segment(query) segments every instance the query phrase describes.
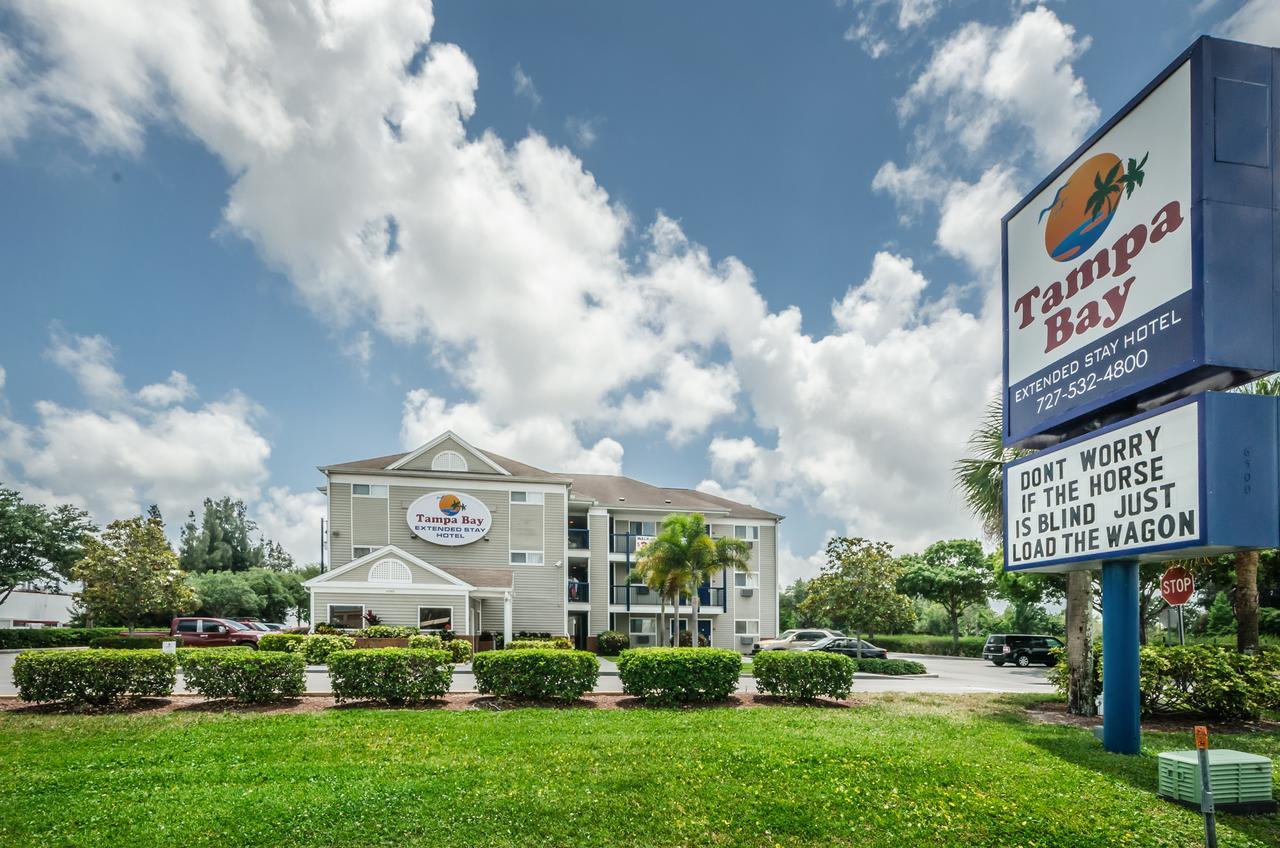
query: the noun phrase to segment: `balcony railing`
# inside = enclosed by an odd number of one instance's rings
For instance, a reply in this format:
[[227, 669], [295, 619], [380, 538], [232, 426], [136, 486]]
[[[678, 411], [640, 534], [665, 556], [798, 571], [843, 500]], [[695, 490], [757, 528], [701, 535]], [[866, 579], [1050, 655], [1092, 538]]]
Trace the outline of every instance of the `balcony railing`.
[[[629, 609], [639, 606], [646, 607], [658, 607], [662, 605], [662, 601], [658, 594], [642, 584], [616, 584], [611, 586], [610, 603], [625, 606]], [[699, 603], [701, 607], [725, 607], [726, 586], [704, 586], [699, 589]], [[680, 608], [688, 608], [690, 604], [689, 596], [682, 596], [679, 601]], [[670, 598], [666, 606], [671, 607]]]
[[567, 598], [568, 602], [588, 603], [590, 599], [589, 588], [589, 582], [570, 579], [567, 584]]
[[568, 548], [571, 550], [589, 550], [589, 530], [585, 528], [568, 528]]

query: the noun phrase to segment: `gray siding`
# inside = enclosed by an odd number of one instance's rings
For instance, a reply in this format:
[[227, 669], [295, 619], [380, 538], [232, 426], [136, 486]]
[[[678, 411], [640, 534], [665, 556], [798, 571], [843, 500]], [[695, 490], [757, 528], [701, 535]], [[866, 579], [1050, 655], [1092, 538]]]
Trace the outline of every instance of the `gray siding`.
[[[384, 559], [392, 559], [403, 563], [409, 568], [414, 584], [435, 585], [452, 585], [433, 573], [417, 566], [413, 563], [392, 555], [379, 558], [373, 561], [359, 566], [333, 579], [339, 582], [347, 582], [351, 583], [368, 581], [370, 571], [376, 564]], [[374, 582], [373, 586], [383, 585]]]
[[778, 585], [777, 562], [778, 529], [776, 525], [761, 527], [759, 541], [756, 546], [759, 552], [759, 611], [761, 638], [769, 638], [776, 636], [777, 623]]
[[511, 550], [544, 551], [544, 505], [538, 504], [512, 503], [511, 508]]
[[[330, 512], [330, 568], [339, 568], [352, 560], [351, 507], [351, 484], [329, 482], [328, 487], [328, 496]], [[323, 616], [323, 609], [319, 612]]]
[[[509, 567], [509, 495], [506, 491], [478, 490], [434, 484], [420, 486], [396, 485], [390, 486], [390, 543], [436, 566], [462, 566]], [[412, 533], [406, 518], [409, 507], [419, 496], [446, 488], [472, 496], [483, 502], [493, 515], [489, 533], [479, 541], [457, 546], [440, 545], [423, 540]]]
[[495, 473], [491, 467], [474, 453], [468, 450], [451, 438], [449, 438], [417, 457], [409, 463], [400, 467], [405, 470], [431, 471], [431, 463], [437, 455], [443, 452], [451, 450], [463, 456], [467, 464], [467, 471], [471, 473], [482, 473], [491, 474]]
[[589, 635], [596, 636], [609, 628], [608, 604], [609, 598], [608, 525], [608, 515], [589, 515], [588, 520], [590, 556], [588, 573], [590, 589]]
[[388, 544], [388, 498], [357, 497], [351, 496], [352, 538], [351, 545], [356, 546], [367, 546], [380, 547]]
[[366, 611], [371, 610], [379, 616], [385, 625], [418, 627], [418, 610], [419, 606], [447, 607], [452, 610], [453, 630], [463, 634], [465, 626], [465, 602], [461, 595], [436, 595], [425, 593], [368, 594], [344, 593], [339, 590], [324, 592], [317, 590], [314, 594], [314, 607], [318, 622], [326, 619], [328, 604], [344, 604], [363, 605]]

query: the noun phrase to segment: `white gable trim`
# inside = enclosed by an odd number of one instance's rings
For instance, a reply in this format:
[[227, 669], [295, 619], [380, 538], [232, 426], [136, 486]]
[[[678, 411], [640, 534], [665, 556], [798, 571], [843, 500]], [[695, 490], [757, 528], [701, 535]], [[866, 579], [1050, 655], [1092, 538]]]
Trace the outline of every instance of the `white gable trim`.
[[[314, 577], [304, 582], [304, 588], [319, 588], [357, 567], [391, 556], [396, 557], [417, 566], [438, 577], [447, 586], [468, 590], [475, 588], [468, 583], [393, 545], [388, 545], [376, 549], [364, 556], [354, 560], [339, 568]], [[379, 584], [375, 580], [358, 584], [385, 588], [388, 584]], [[395, 584], [403, 587], [407, 584]]]
[[511, 473], [494, 462], [485, 454], [471, 445], [452, 431], [447, 430], [442, 434], [388, 466], [388, 470], [397, 470], [448, 439], [452, 439], [486, 464], [497, 473], [511, 477]]

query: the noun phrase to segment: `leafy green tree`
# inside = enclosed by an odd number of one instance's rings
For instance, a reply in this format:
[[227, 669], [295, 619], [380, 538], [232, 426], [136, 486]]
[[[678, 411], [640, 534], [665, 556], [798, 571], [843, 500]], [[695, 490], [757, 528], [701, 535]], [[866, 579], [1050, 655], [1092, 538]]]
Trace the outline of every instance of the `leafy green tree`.
[[801, 612], [800, 608], [808, 594], [810, 582], [798, 577], [792, 584], [779, 593], [779, 623], [781, 630], [809, 627], [831, 629], [831, 622], [821, 617]]
[[1221, 635], [1229, 633], [1236, 627], [1236, 616], [1227, 592], [1223, 591], [1217, 593], [1212, 604], [1209, 608], [1204, 623], [1206, 632], [1211, 635]]
[[253, 539], [258, 527], [248, 516], [245, 504], [236, 498], [224, 497], [218, 500], [205, 499], [199, 523], [194, 512], [189, 513], [188, 520], [181, 530], [180, 559], [183, 569], [190, 572], [221, 571], [245, 571], [263, 564], [265, 544]]
[[904, 569], [897, 586], [899, 592], [924, 598], [940, 604], [947, 610], [954, 649], [958, 655], [960, 634], [959, 619], [964, 609], [971, 604], [984, 603], [993, 587], [993, 578], [980, 543], [975, 540], [938, 541], [931, 545], [919, 557], [903, 557]]
[[909, 628], [914, 621], [914, 612], [910, 599], [896, 592], [896, 583], [901, 574], [901, 567], [889, 543], [869, 541], [863, 538], [834, 537], [828, 541], [826, 549], [827, 560], [820, 574], [808, 583], [808, 593], [798, 609], [801, 614], [824, 618], [840, 629], [853, 632], [860, 638], [864, 633], [895, 632]]
[[230, 571], [212, 571], [189, 575], [190, 584], [198, 599], [197, 614], [230, 618], [257, 617], [262, 613], [263, 601], [251, 583], [248, 574]]
[[70, 578], [71, 565], [82, 556], [82, 536], [95, 529], [84, 511], [68, 505], [61, 505], [51, 511], [41, 504], [25, 502], [17, 491], [0, 488], [0, 603], [4, 602], [17, 586], [35, 583], [57, 584], [60, 579]]
[[293, 557], [277, 542], [267, 541], [263, 548], [262, 566], [276, 572], [285, 572], [292, 571], [295, 565]]
[[100, 537], [85, 536], [83, 556], [72, 569], [73, 577], [82, 582], [84, 588], [75, 596], [91, 619], [122, 622], [132, 632], [139, 621], [150, 615], [162, 613], [177, 614], [195, 608], [196, 597], [185, 581], [159, 519], [138, 517], [111, 522]]

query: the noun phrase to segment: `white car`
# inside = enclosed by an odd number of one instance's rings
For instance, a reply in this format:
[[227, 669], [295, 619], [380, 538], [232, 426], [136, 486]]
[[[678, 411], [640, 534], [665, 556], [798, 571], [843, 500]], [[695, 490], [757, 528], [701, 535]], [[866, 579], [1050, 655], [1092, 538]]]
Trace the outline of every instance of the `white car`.
[[839, 631], [813, 628], [811, 629], [791, 629], [784, 632], [774, 639], [763, 640], [755, 644], [752, 650], [753, 654], [763, 651], [776, 650], [796, 650], [809, 648], [818, 641], [833, 637], [841, 637], [845, 635]]

